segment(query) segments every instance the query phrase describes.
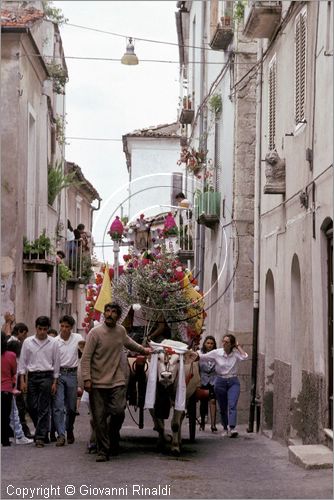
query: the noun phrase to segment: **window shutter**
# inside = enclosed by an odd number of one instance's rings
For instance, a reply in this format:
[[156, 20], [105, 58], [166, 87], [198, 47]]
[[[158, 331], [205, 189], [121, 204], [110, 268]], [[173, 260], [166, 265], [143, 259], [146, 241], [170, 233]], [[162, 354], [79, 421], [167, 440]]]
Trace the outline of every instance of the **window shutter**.
[[306, 78], [306, 12], [304, 12], [299, 14], [296, 21], [295, 32], [295, 119], [296, 125], [305, 121]]
[[216, 29], [218, 22], [218, 0], [211, 0], [210, 5], [210, 39], [211, 39]]
[[271, 62], [269, 66], [269, 105], [268, 128], [269, 146], [269, 150], [275, 149], [276, 131], [276, 95], [277, 91], [276, 87], [277, 83], [276, 64], [276, 57], [274, 57]]

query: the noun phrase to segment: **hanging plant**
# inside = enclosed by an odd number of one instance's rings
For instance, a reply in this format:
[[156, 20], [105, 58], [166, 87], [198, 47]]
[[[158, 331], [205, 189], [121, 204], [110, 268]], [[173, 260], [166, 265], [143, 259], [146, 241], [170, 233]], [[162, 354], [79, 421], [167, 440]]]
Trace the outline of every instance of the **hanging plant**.
[[61, 65], [54, 62], [46, 64], [49, 74], [50, 79], [53, 81], [53, 89], [55, 93], [60, 94], [65, 94], [65, 86], [68, 80], [67, 70], [63, 68], [62, 65]]
[[244, 16], [244, 12], [246, 4], [247, 4], [247, 0], [236, 0], [234, 3], [234, 14], [233, 16], [235, 20], [239, 21], [243, 20]]
[[211, 96], [209, 100], [209, 108], [215, 115], [219, 115], [221, 113], [222, 109], [222, 98], [220, 94], [215, 94]]
[[208, 153], [202, 150], [197, 151], [193, 148], [187, 149], [189, 148], [182, 148], [180, 158], [177, 163], [179, 165], [182, 163], [184, 163], [187, 170], [194, 175], [199, 175], [199, 174], [204, 167], [205, 169], [206, 155]]
[[65, 118], [59, 115], [57, 115], [55, 120], [56, 128], [56, 139], [60, 146], [64, 145], [66, 141], [65, 136], [65, 122], [66, 124]]
[[47, 20], [49, 20], [59, 25], [66, 23], [68, 20], [64, 15], [61, 9], [54, 6], [52, 1], [44, 0], [43, 2], [43, 6], [44, 14]]
[[58, 162], [53, 166], [49, 166], [48, 173], [48, 204], [52, 206], [56, 198], [62, 189], [72, 186], [81, 184], [81, 182], [75, 180], [75, 172], [65, 174], [63, 170], [63, 166], [62, 162]]
[[72, 276], [72, 272], [69, 268], [68, 266], [67, 266], [62, 262], [58, 264], [59, 274], [59, 279], [64, 282], [68, 281]]

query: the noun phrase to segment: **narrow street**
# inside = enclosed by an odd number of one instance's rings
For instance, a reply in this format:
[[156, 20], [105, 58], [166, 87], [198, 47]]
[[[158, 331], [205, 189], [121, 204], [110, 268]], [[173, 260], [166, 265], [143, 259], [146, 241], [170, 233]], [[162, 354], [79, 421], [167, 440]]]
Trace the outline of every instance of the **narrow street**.
[[[177, 458], [156, 452], [156, 434], [152, 429], [150, 416], [145, 413], [145, 428], [141, 430], [137, 428], [127, 412], [122, 434], [121, 453], [106, 463], [95, 463], [96, 455], [86, 453], [86, 446], [89, 424], [89, 417], [83, 404], [76, 425], [76, 442], [59, 449], [53, 443], [37, 450], [34, 446], [13, 446], [2, 450], [2, 498], [28, 498], [32, 499], [47, 498], [69, 499], [94, 498], [200, 498], [211, 499], [244, 498], [292, 498], [296, 499], [315, 498], [332, 498], [332, 470], [305, 470], [288, 462], [288, 448], [259, 434], [247, 434], [244, 426], [239, 427], [240, 435], [236, 440], [211, 434], [209, 425], [204, 432], [197, 431], [195, 444], [188, 443], [187, 419], [182, 433], [185, 437], [182, 456]], [[144, 492], [141, 488], [151, 488], [150, 495]]]

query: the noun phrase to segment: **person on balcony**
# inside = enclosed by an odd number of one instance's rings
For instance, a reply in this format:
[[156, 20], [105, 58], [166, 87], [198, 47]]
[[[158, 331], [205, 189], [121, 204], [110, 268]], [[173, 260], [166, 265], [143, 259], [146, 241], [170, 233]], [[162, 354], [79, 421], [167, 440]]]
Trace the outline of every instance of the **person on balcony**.
[[72, 256], [74, 252], [75, 248], [75, 237], [73, 228], [69, 219], [67, 219], [67, 228], [66, 245], [67, 253], [69, 262], [71, 262]]
[[85, 230], [85, 225], [81, 223], [80, 223], [74, 231], [75, 240], [78, 246], [82, 248], [83, 252], [89, 252], [89, 244], [87, 232]]
[[191, 203], [185, 196], [183, 192], [179, 192], [175, 197], [177, 203], [179, 207], [178, 212], [179, 212], [180, 234], [180, 245], [182, 249], [192, 249], [192, 228], [191, 224], [192, 216]]

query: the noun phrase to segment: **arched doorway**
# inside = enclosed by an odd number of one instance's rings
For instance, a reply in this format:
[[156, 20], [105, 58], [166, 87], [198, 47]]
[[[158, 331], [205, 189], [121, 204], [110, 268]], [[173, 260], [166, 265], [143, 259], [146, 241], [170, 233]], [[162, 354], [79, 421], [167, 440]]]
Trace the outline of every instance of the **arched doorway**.
[[295, 254], [293, 257], [291, 267], [291, 301], [290, 314], [291, 336], [292, 357], [291, 362], [291, 396], [296, 399], [300, 393], [301, 387], [302, 359], [303, 351], [303, 329], [302, 310], [301, 287], [301, 276], [298, 256]]
[[268, 270], [266, 277], [265, 290], [265, 369], [264, 395], [263, 400], [263, 415], [264, 427], [268, 429], [273, 429], [273, 393], [275, 346], [275, 332], [276, 328], [275, 307], [275, 295], [274, 278], [271, 270]]
[[326, 238], [326, 249], [323, 258], [326, 259], [326, 272], [327, 318], [328, 331], [327, 352], [327, 365], [326, 376], [328, 400], [328, 427], [333, 430], [333, 220], [330, 218], [326, 218], [321, 227], [322, 230]]

